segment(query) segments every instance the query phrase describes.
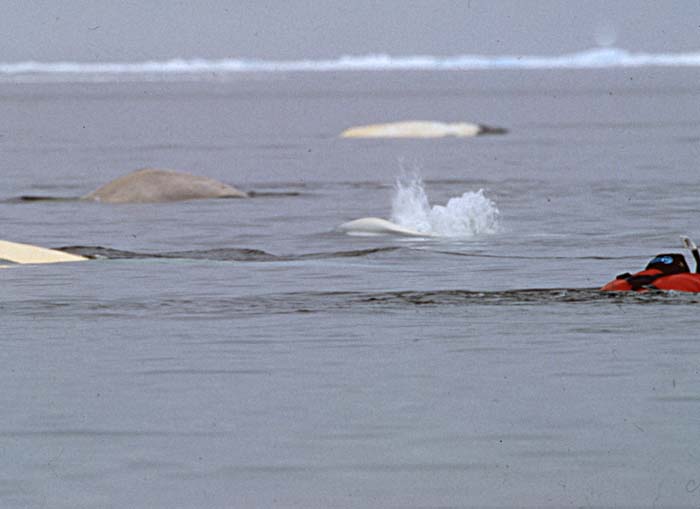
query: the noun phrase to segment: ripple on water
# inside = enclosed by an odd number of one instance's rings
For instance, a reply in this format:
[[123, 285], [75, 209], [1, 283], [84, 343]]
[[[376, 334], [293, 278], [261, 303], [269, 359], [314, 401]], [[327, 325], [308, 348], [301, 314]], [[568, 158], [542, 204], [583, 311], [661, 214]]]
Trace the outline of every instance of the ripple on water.
[[599, 305], [667, 305], [671, 306], [696, 305], [700, 302], [700, 295], [674, 292], [602, 292], [594, 288], [554, 288], [550, 289], [528, 289], [485, 292], [481, 291], [456, 290], [370, 292], [296, 292], [239, 297], [201, 296], [194, 298], [154, 298], [148, 299], [125, 298], [109, 299], [106, 295], [98, 301], [77, 298], [5, 300], [0, 306], [5, 315], [51, 317], [58, 311], [79, 316], [122, 318], [126, 317], [137, 318], [170, 317], [182, 319], [211, 319], [244, 316], [283, 314], [303, 314], [369, 310], [373, 309], [392, 311], [411, 310], [417, 307], [432, 308], [442, 308], [476, 306], [532, 306], [592, 304]]

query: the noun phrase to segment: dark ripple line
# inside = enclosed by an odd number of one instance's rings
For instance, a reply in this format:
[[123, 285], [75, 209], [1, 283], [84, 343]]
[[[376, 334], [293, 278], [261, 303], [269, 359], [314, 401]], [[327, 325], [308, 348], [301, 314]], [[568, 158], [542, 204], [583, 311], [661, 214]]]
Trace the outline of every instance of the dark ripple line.
[[479, 304], [484, 305], [527, 304], [577, 303], [600, 302], [657, 304], [700, 303], [700, 295], [660, 292], [635, 293], [631, 292], [602, 292], [597, 288], [558, 288], [536, 289], [520, 289], [497, 291], [443, 290], [433, 291], [410, 291], [388, 292], [364, 295], [358, 294], [357, 299], [361, 302], [390, 304], [395, 303], [402, 303], [418, 305], [446, 305]]
[[0, 203], [14, 204], [18, 203], [35, 202], [74, 202], [81, 201], [81, 197], [68, 197], [52, 196], [30, 195], [22, 195], [22, 196], [4, 199], [0, 201]]
[[[8, 198], [0, 200], [0, 203], [11, 204], [17, 204], [37, 202], [85, 202], [81, 196], [62, 196], [40, 195], [20, 195], [20, 196]], [[250, 198], [266, 198], [289, 197], [296, 197], [304, 195], [310, 195], [310, 193], [304, 193], [297, 191], [267, 191], [263, 190], [259, 191], [251, 190], [247, 192]]]
[[538, 256], [516, 255], [501, 255], [482, 253], [470, 253], [401, 246], [387, 246], [355, 250], [312, 253], [307, 253], [295, 255], [277, 255], [261, 250], [253, 248], [219, 248], [200, 250], [189, 250], [154, 253], [148, 253], [122, 250], [100, 246], [87, 246], [76, 245], [54, 248], [58, 250], [95, 259], [183, 259], [225, 261], [252, 261], [256, 262], [275, 261], [279, 262], [312, 260], [334, 258], [345, 258], [360, 257], [405, 250], [433, 254], [442, 254], [450, 256], [502, 259], [547, 260], [637, 260], [639, 256], [601, 256], [597, 255], [581, 256]]
[[225, 298], [174, 298], [136, 301], [132, 298], [98, 302], [82, 300], [78, 298], [59, 300], [52, 299], [5, 301], [0, 306], [5, 314], [27, 314], [37, 318], [54, 316], [56, 312], [74, 311], [86, 318], [152, 317], [156, 316], [188, 320], [195, 319], [229, 319], [242, 316], [254, 316], [279, 314], [320, 313], [374, 309], [389, 311], [404, 311], [418, 306], [430, 309], [437, 308], [475, 306], [576, 304], [590, 303], [624, 305], [697, 305], [700, 301], [700, 294], [669, 292], [649, 292], [640, 294], [632, 292], [602, 292], [595, 288], [555, 288], [551, 289], [530, 289], [483, 292], [463, 290], [372, 292], [299, 292]]
[[312, 260], [328, 258], [340, 258], [361, 257], [390, 252], [402, 249], [398, 246], [390, 246], [357, 250], [311, 253], [296, 255], [276, 255], [262, 250], [251, 248], [220, 248], [201, 250], [191, 250], [156, 253], [147, 253], [121, 250], [99, 246], [63, 246], [55, 249], [62, 251], [95, 259], [179, 259], [225, 261], [252, 261], [256, 262], [279, 261], [291, 261]]
[[486, 258], [507, 259], [543, 260], [635, 260], [640, 257], [634, 256], [603, 256], [599, 255], [577, 256], [538, 256], [516, 255], [499, 255], [480, 253], [470, 253], [450, 251], [434, 250], [430, 250], [430, 252], [454, 256]]

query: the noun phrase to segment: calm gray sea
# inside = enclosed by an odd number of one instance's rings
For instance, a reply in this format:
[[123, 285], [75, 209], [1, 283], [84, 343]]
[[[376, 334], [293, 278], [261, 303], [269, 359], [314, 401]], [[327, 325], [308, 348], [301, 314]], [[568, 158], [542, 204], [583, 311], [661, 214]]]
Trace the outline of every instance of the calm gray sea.
[[[608, 296], [594, 290], [620, 272], [640, 270], [656, 252], [680, 251], [679, 233], [700, 239], [700, 70], [648, 68], [574, 71], [269, 73], [232, 75], [199, 82], [0, 84], [0, 238], [97, 254], [100, 259], [83, 263], [16, 267], [0, 271], [0, 506], [10, 508], [117, 508], [700, 507], [700, 298], [690, 295]], [[387, 237], [354, 237], [333, 231], [339, 223], [363, 216], [389, 217], [395, 180], [403, 170], [419, 171], [432, 205], [481, 188], [500, 210], [500, 230], [468, 239], [409, 240]], [[21, 195], [75, 197], [144, 165], [208, 175], [260, 195], [250, 199], [119, 206], [72, 201], [18, 201]], [[468, 139], [406, 140], [340, 140], [337, 133], [352, 125], [410, 119], [481, 122], [510, 129], [509, 134]]]

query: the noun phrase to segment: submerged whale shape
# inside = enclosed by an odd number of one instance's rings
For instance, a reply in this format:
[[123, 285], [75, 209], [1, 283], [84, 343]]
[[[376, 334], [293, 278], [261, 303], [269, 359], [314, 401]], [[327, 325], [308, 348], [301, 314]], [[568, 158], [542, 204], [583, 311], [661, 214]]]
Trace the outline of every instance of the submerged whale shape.
[[446, 123], [431, 121], [405, 121], [399, 122], [366, 125], [348, 128], [339, 135], [344, 138], [436, 138], [449, 136], [460, 137], [471, 137], [483, 134], [501, 134], [507, 131], [502, 128], [496, 128], [470, 123]]
[[243, 198], [249, 195], [231, 186], [207, 177], [169, 170], [146, 168], [138, 170], [116, 179], [85, 195], [80, 199], [111, 203], [143, 203], [181, 201], [197, 199], [220, 198]]
[[344, 223], [338, 226], [337, 230], [352, 235], [385, 235], [389, 234], [416, 237], [429, 237], [434, 236], [430, 233], [426, 233], [406, 228], [385, 219], [374, 217], [365, 217]]

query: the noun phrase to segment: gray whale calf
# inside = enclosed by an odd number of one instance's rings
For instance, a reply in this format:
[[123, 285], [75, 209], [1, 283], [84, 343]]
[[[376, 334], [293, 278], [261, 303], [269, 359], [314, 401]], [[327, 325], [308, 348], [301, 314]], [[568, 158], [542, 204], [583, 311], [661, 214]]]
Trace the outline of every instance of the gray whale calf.
[[169, 170], [145, 168], [133, 172], [116, 179], [85, 195], [80, 199], [109, 203], [142, 203], [165, 202], [217, 198], [246, 198], [248, 194], [231, 186], [207, 177]]

